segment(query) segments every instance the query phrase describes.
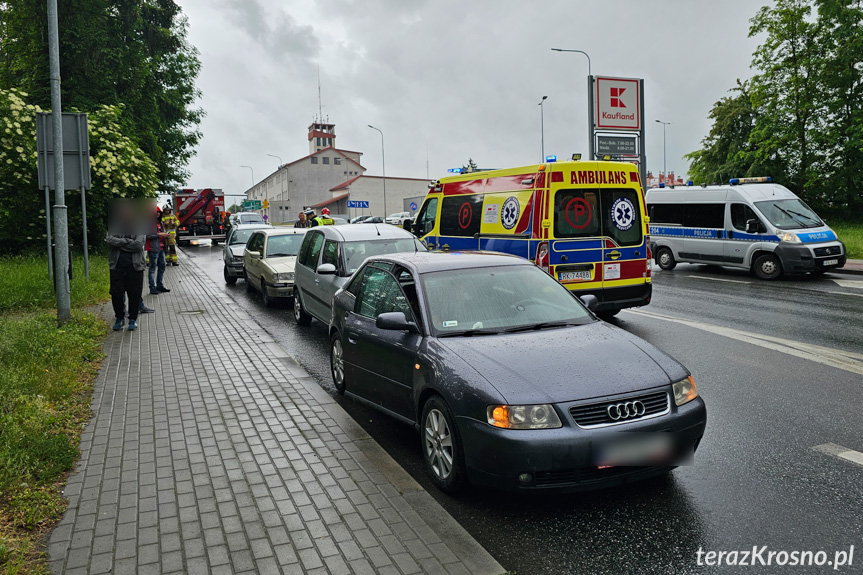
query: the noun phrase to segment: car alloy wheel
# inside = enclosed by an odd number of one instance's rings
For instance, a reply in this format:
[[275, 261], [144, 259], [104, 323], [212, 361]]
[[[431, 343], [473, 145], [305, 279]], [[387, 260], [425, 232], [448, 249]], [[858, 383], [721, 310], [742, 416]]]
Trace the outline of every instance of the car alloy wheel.
[[225, 265], [223, 271], [224, 277], [226, 284], [231, 285], [232, 285], [236, 284], [237, 278], [233, 276], [230, 275], [227, 265]]
[[331, 339], [331, 369], [334, 385], [339, 394], [344, 394], [346, 388], [344, 360], [342, 343], [338, 333], [334, 333]]
[[426, 454], [429, 460], [431, 469], [438, 479], [445, 481], [453, 471], [454, 454], [452, 433], [442, 412], [437, 409], [431, 409], [426, 417], [424, 431]]
[[312, 317], [302, 308], [301, 299], [299, 291], [295, 287], [294, 300], [294, 317], [297, 324], [303, 326], [307, 326], [311, 323]]

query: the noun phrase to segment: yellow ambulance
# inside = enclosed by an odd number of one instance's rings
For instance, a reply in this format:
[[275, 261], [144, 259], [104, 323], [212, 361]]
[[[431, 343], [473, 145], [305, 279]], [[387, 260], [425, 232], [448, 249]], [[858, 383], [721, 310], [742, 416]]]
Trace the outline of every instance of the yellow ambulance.
[[533, 261], [577, 295], [592, 294], [598, 298], [597, 314], [608, 318], [625, 308], [647, 305], [651, 298], [651, 258], [643, 188], [636, 165], [623, 162], [599, 161], [564, 161], [506, 169], [456, 174], [433, 182], [413, 225], [414, 232], [430, 249], [448, 251], [483, 250], [517, 255]]

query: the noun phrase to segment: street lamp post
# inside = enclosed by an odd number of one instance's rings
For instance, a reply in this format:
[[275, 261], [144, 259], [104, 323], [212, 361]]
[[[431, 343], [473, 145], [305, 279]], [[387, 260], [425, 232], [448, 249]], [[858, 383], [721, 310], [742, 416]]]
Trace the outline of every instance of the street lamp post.
[[379, 132], [381, 136], [382, 144], [382, 161], [383, 183], [383, 194], [384, 212], [383, 217], [386, 218], [387, 217], [386, 210], [387, 212], [386, 203], [386, 186], [385, 163], [385, 158], [384, 137], [383, 132], [379, 129], [371, 125], [368, 125], [370, 128]]
[[[588, 143], [589, 157], [591, 160], [595, 160], [594, 147], [594, 140], [591, 127], [593, 120], [593, 111], [591, 107], [588, 111]], [[560, 52], [570, 52], [583, 54], [587, 58], [588, 64], [588, 91], [590, 91], [592, 83], [592, 79], [591, 62], [589, 54], [585, 51], [576, 49], [567, 49], [553, 48], [550, 50]], [[588, 102], [591, 102], [590, 95], [588, 92]]]
[[275, 158], [279, 160], [279, 167], [281, 167], [283, 163], [281, 157], [276, 155], [270, 154], [266, 154], [267, 156]]
[[671, 122], [664, 122], [657, 119], [655, 122], [663, 125], [663, 172], [665, 180], [667, 181], [668, 175], [666, 161], [666, 126], [671, 124]]
[[545, 162], [544, 145], [544, 102], [549, 96], [543, 96], [539, 104], [541, 111], [541, 162]]
[[[250, 169], [251, 173], [252, 181], [252, 187], [250, 188], [250, 192], [251, 192], [255, 185], [256, 181], [254, 177], [254, 171], [252, 167], [247, 165], [242, 165], [238, 167], [242, 167]], [[248, 193], [247, 195], [247, 200], [248, 198]]]

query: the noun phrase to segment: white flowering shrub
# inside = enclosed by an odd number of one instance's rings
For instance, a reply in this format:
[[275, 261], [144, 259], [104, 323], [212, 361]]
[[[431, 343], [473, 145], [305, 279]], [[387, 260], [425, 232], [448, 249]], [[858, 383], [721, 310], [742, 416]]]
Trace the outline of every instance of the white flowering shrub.
[[[19, 90], [0, 90], [0, 253], [19, 253], [33, 247], [44, 251], [45, 241], [45, 217], [44, 192], [38, 188], [35, 113], [43, 110], [26, 102], [27, 94]], [[87, 193], [87, 218], [91, 245], [97, 247], [103, 245], [108, 203], [114, 197], [156, 197], [158, 182], [155, 165], [133, 140], [125, 135], [119, 106], [102, 106], [88, 115], [92, 189]], [[67, 190], [66, 199], [70, 242], [75, 246], [80, 246], [82, 237], [80, 193]]]

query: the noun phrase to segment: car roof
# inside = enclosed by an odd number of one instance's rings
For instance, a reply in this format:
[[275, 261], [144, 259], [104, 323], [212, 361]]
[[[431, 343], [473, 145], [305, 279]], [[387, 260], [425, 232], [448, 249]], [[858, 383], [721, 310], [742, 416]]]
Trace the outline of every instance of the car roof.
[[265, 229], [270, 229], [274, 227], [268, 224], [260, 223], [251, 223], [247, 224], [239, 224], [233, 227], [237, 230], [244, 230]]
[[517, 256], [495, 252], [473, 251], [465, 251], [463, 252], [405, 252], [371, 257], [368, 261], [385, 261], [399, 264], [420, 274], [434, 272], [489, 267], [528, 265], [534, 266], [530, 261]]
[[387, 224], [369, 224], [365, 225], [348, 225], [326, 226], [317, 226], [308, 231], [315, 230], [322, 231], [327, 238], [348, 242], [355, 241], [366, 241], [392, 239], [401, 239], [414, 238], [413, 234], [401, 228]]
[[305, 228], [282, 227], [278, 227], [270, 226], [269, 228], [262, 228], [266, 236], [283, 235], [299, 235], [304, 234], [309, 230]]

